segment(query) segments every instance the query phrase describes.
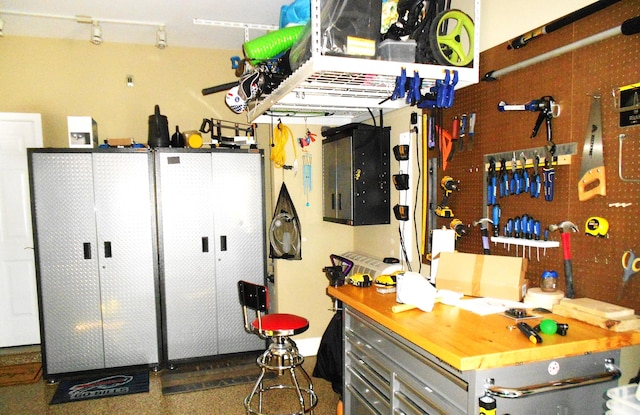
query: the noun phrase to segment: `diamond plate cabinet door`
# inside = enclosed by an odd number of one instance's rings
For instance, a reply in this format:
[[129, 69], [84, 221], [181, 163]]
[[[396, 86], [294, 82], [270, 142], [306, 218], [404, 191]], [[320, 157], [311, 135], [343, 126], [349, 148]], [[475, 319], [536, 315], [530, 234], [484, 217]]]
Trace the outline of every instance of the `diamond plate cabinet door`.
[[33, 149], [28, 152], [30, 173], [38, 287], [39, 293], [44, 375], [48, 380], [65, 373], [146, 364], [153, 366], [159, 364], [159, 329], [157, 259], [152, 159], [149, 153], [122, 150], [104, 151]]
[[171, 368], [175, 362], [224, 354], [264, 349], [264, 342], [244, 331], [242, 313], [238, 301], [237, 282], [241, 279], [256, 283], [264, 283], [266, 264], [264, 210], [263, 151], [222, 149], [218, 150], [190, 149], [157, 149], [155, 154], [161, 286], [164, 317], [164, 357]]

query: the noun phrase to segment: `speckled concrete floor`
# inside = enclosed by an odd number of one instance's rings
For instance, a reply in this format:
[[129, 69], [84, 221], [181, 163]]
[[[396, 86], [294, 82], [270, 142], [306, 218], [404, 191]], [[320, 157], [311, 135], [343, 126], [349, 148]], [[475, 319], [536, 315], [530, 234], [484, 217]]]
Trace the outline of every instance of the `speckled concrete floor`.
[[[196, 392], [163, 396], [161, 390], [161, 373], [150, 373], [150, 393], [145, 393], [55, 405], [48, 405], [58, 385], [50, 385], [42, 380], [36, 384], [0, 387], [0, 415], [34, 415], [47, 414], [56, 415], [69, 414], [96, 415], [127, 414], [192, 415], [244, 415], [243, 399], [250, 391], [252, 385], [242, 385]], [[338, 398], [327, 381], [313, 377], [314, 388], [318, 396], [319, 402], [314, 415], [335, 415]], [[310, 357], [305, 360], [304, 366], [308, 373], [312, 373], [316, 357]], [[34, 353], [30, 352], [20, 357], [16, 356], [12, 363], [21, 363], [25, 359], [33, 360]], [[6, 350], [0, 355], [3, 365], [9, 361]]]

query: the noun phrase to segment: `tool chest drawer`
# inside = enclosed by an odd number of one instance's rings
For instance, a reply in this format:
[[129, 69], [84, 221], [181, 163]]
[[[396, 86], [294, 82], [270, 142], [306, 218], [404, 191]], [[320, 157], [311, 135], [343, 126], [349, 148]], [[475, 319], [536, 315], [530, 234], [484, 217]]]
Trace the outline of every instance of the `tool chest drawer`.
[[429, 414], [463, 415], [466, 414], [466, 397], [463, 401], [453, 400], [449, 397], [442, 396], [436, 391], [429, 387], [425, 382], [418, 379], [406, 372], [401, 370], [397, 370], [394, 376], [393, 384], [394, 394], [394, 400], [393, 404], [394, 410], [400, 410], [400, 413], [413, 414], [424, 414], [425, 410]]
[[352, 394], [357, 394], [356, 398], [365, 402], [367, 407], [371, 410], [375, 410], [375, 413], [384, 414], [389, 413], [390, 407], [390, 400], [379, 391], [367, 382], [366, 374], [360, 372], [351, 365], [347, 364], [345, 374], [348, 379], [347, 387]]
[[347, 335], [345, 338], [349, 345], [346, 352], [346, 366], [351, 366], [353, 371], [363, 375], [363, 377], [371, 386], [375, 388], [389, 400], [391, 396], [391, 387], [392, 369], [380, 363], [385, 362], [386, 358], [372, 349], [370, 345], [363, 343], [352, 335]]
[[[345, 362], [351, 366], [350, 370], [356, 370], [361, 367], [372, 371], [365, 379], [370, 380], [370, 384], [380, 390], [381, 384], [374, 384], [384, 378], [389, 379], [392, 393], [390, 400], [394, 413], [424, 413], [424, 408], [431, 408], [432, 413], [441, 413], [449, 415], [465, 414], [468, 401], [468, 384], [466, 380], [444, 366], [438, 363], [436, 358], [399, 337], [368, 318], [345, 306]], [[350, 373], [346, 373], [344, 385], [348, 385]], [[356, 363], [351, 359], [358, 359], [368, 364]], [[375, 374], [380, 376], [370, 376]]]

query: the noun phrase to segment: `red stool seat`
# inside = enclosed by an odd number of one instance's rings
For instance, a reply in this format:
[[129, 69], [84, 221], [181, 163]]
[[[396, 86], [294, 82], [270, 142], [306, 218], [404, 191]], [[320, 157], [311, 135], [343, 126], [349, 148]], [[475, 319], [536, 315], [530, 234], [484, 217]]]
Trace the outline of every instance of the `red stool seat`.
[[[268, 337], [279, 336], [290, 336], [302, 333], [309, 328], [309, 323], [307, 319], [293, 314], [276, 313], [274, 314], [268, 314], [261, 317], [261, 323], [262, 333]], [[252, 323], [252, 328], [257, 331], [259, 330], [259, 323], [257, 318]]]

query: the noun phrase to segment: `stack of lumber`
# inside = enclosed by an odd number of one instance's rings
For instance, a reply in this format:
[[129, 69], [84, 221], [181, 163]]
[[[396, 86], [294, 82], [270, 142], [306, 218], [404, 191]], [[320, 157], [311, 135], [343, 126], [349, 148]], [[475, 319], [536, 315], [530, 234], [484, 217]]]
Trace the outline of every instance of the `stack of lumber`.
[[634, 330], [640, 330], [640, 315], [635, 315], [633, 309], [588, 298], [569, 299], [565, 298], [557, 304], [553, 306], [553, 313], [561, 316], [573, 318], [593, 325], [614, 331], [619, 332]]

